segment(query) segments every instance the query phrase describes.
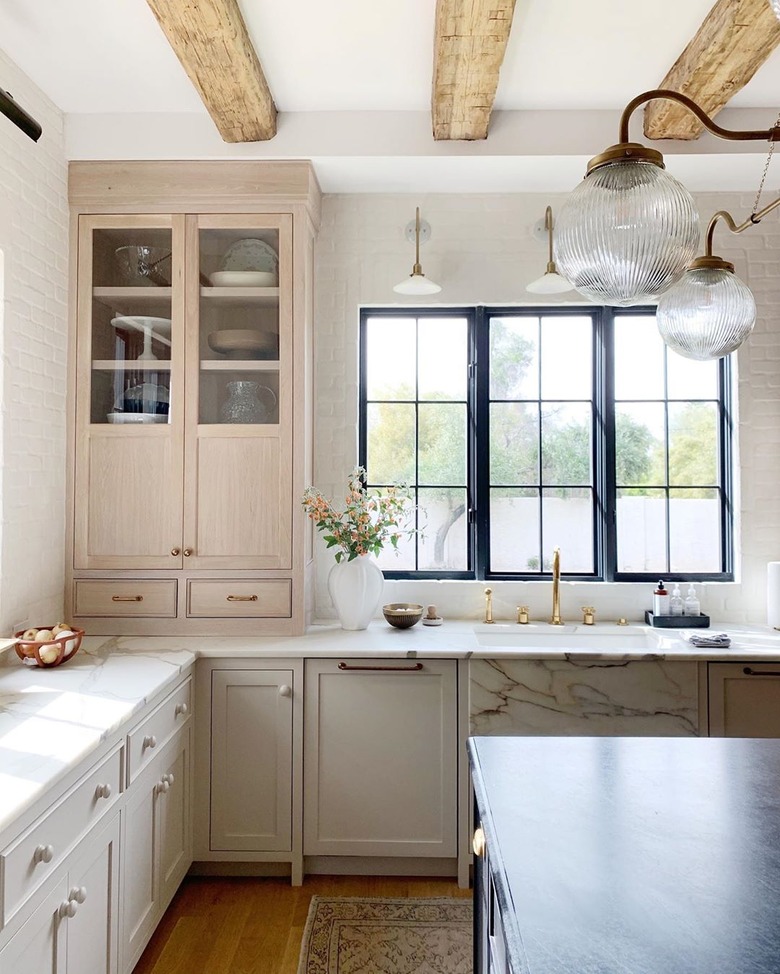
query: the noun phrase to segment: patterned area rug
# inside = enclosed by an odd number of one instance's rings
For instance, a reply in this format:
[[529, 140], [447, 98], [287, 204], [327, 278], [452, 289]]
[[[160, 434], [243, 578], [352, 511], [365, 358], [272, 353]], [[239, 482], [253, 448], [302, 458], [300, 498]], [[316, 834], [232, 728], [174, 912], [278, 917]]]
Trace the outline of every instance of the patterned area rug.
[[472, 941], [472, 905], [470, 899], [444, 898], [337, 898], [313, 896], [302, 943], [298, 974], [471, 974], [473, 966]]

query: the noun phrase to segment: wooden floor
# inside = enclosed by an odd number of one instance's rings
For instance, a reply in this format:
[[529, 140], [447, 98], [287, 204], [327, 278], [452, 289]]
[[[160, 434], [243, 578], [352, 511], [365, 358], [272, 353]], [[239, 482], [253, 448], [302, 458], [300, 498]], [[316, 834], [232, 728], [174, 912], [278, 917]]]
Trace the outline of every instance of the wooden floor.
[[388, 877], [307, 876], [302, 887], [292, 887], [288, 880], [264, 878], [186, 878], [132, 974], [296, 974], [301, 940], [311, 897], [315, 895], [404, 897], [445, 896], [471, 897], [471, 891], [459, 889], [455, 881]]

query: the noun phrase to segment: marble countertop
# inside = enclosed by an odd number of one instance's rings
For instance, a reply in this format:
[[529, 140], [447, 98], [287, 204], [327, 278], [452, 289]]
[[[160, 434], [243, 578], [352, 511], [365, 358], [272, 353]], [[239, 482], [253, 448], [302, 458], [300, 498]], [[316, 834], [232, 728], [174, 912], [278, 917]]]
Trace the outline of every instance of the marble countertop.
[[382, 622], [372, 623], [366, 631], [344, 631], [336, 624], [314, 626], [302, 637], [87, 636], [75, 658], [56, 668], [43, 669], [22, 665], [12, 648], [0, 655], [0, 832], [178, 678], [198, 657], [297, 658], [311, 657], [484, 658], [570, 659], [575, 661], [648, 659], [780, 661], [780, 633], [763, 626], [716, 626], [712, 631], [728, 631], [733, 641], [730, 649], [696, 649], [684, 641], [677, 630], [655, 630], [643, 625], [552, 626], [500, 623], [490, 626], [469, 621], [447, 621], [441, 626], [397, 630]]

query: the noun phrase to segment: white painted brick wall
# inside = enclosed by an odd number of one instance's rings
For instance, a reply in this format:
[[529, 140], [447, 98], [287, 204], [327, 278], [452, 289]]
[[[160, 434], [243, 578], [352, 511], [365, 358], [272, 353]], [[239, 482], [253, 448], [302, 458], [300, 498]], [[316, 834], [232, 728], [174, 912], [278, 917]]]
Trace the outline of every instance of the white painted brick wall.
[[62, 114], [1, 51], [0, 84], [44, 127], [41, 139], [36, 144], [0, 115], [0, 245], [4, 266], [1, 342], [0, 400], [2, 404], [0, 555], [0, 636], [9, 634], [16, 623], [43, 624], [61, 619], [64, 577], [66, 360], [67, 352], [68, 224], [67, 181]]
[[[563, 195], [440, 195], [327, 195], [317, 249], [317, 279], [315, 309], [316, 415], [315, 484], [329, 496], [338, 496], [357, 457], [358, 313], [359, 305], [508, 303], [535, 304], [524, 285], [544, 273], [547, 251], [529, 232], [549, 204], [558, 209]], [[738, 582], [704, 585], [701, 606], [717, 620], [765, 622], [766, 561], [780, 559], [780, 216], [776, 211], [755, 227], [736, 237], [720, 224], [715, 234], [715, 252], [735, 263], [737, 273], [753, 289], [758, 305], [758, 320], [753, 336], [738, 354]], [[649, 585], [566, 583], [562, 595], [564, 611], [573, 619], [582, 604], [594, 604], [602, 620], [622, 616], [638, 620], [650, 602]], [[436, 602], [443, 615], [479, 616], [484, 603], [482, 582], [385, 582], [385, 601]], [[417, 205], [432, 228], [432, 239], [421, 248], [424, 272], [444, 287], [433, 299], [402, 299], [391, 287], [410, 272], [414, 250], [402, 234]], [[537, 619], [549, 615], [550, 583], [506, 583], [493, 584], [496, 617], [513, 618], [515, 605], [526, 602]], [[751, 212], [752, 194], [701, 194], [697, 200], [704, 225], [715, 210], [726, 208], [740, 221]], [[333, 555], [317, 540], [316, 614], [321, 619], [334, 617], [325, 586]], [[567, 294], [548, 303], [581, 303]], [[764, 202], [776, 195], [770, 188]]]

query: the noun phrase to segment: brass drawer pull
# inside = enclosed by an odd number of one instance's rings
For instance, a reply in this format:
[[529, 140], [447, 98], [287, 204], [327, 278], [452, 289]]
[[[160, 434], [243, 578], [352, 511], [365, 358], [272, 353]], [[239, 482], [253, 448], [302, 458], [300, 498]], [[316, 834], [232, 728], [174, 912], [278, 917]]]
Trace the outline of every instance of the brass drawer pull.
[[111, 597], [113, 602], [143, 602], [143, 595], [127, 596], [121, 596], [115, 595]]
[[227, 595], [226, 600], [230, 602], [254, 602], [258, 601], [258, 596], [255, 594], [251, 595]]
[[414, 671], [419, 671], [423, 669], [423, 664], [419, 662], [409, 666], [394, 666], [372, 665], [352, 665], [342, 661], [338, 663], [338, 669], [344, 671], [386, 671], [391, 672]]

